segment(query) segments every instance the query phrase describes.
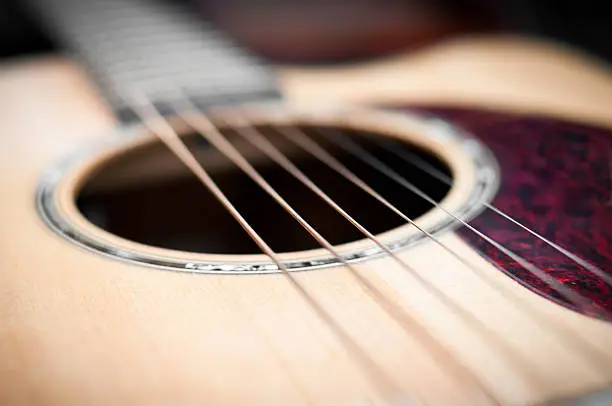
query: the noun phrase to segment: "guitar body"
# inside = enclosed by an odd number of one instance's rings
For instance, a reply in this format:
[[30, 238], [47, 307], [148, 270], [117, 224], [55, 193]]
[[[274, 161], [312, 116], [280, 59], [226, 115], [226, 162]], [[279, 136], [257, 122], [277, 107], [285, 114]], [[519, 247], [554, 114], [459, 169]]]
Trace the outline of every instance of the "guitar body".
[[[195, 274], [163, 271], [112, 259], [75, 246], [51, 231], [40, 217], [33, 202], [42, 173], [80, 145], [92, 143], [116, 124], [81, 68], [65, 59], [48, 58], [13, 62], [0, 68], [0, 120], [3, 130], [0, 140], [0, 183], [4, 191], [0, 204], [0, 361], [0, 405], [348, 405], [370, 404], [485, 405], [536, 405], [589, 394], [612, 384], [612, 324], [569, 308], [507, 277], [496, 264], [458, 231], [439, 234], [440, 241], [486, 275], [488, 284], [430, 240], [397, 253], [419, 277], [404, 272], [392, 258], [383, 257], [357, 263], [353, 266], [397, 308], [408, 315], [403, 326], [396, 322], [343, 266], [297, 273], [293, 275], [335, 319], [377, 368], [360, 368], [355, 355], [280, 273], [251, 275]], [[612, 79], [609, 69], [570, 50], [522, 39], [498, 37], [455, 40], [424, 51], [364, 65], [339, 68], [280, 68], [281, 89], [289, 102], [311, 104], [323, 100], [340, 103], [381, 104], [399, 106], [448, 105], [501, 111], [505, 114], [537, 114], [599, 127], [602, 132], [611, 127]], [[419, 281], [420, 277], [478, 320], [453, 310]], [[380, 371], [390, 379], [382, 379], [373, 371]]]

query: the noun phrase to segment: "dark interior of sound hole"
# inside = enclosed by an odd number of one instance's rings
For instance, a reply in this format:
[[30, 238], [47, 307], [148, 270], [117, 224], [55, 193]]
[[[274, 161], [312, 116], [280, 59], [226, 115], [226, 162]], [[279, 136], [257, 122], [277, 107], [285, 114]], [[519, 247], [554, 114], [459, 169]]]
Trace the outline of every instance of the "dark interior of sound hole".
[[[77, 197], [77, 206], [88, 220], [109, 232], [129, 240], [153, 246], [200, 253], [232, 254], [260, 253], [259, 249], [229, 213], [197, 179], [158, 141], [127, 151], [100, 167], [84, 184]], [[318, 248], [319, 244], [286, 212], [272, 198], [200, 136], [190, 134], [183, 137], [186, 144], [245, 218], [276, 252], [289, 252]], [[405, 223], [397, 215], [324, 164], [270, 127], [264, 126], [257, 128], [281, 150], [316, 184], [368, 230], [376, 234], [395, 228]], [[363, 239], [363, 235], [353, 226], [304, 185], [231, 130], [224, 130], [224, 134], [243, 153], [270, 184], [314, 227], [334, 245]], [[338, 129], [301, 127], [308, 135], [411, 218], [417, 218], [432, 208], [430, 204], [329, 140], [340, 135]], [[361, 146], [439, 202], [448, 193], [449, 187], [380, 145], [381, 135], [342, 130], [342, 135]], [[431, 153], [406, 144], [384, 138], [396, 150], [405, 150], [450, 176], [449, 167]]]

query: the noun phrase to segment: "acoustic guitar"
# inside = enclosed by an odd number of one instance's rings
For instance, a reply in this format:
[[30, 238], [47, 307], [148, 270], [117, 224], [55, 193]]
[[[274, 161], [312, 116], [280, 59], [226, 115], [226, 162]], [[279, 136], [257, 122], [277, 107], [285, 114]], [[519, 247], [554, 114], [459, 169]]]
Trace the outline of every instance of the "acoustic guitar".
[[417, 52], [336, 68], [271, 67], [183, 9], [150, 1], [38, 1], [32, 7], [75, 57], [42, 57], [11, 62], [0, 67], [1, 168], [0, 235], [0, 405], [24, 405], [566, 405], [611, 405], [612, 361], [612, 235], [611, 231], [612, 77], [609, 66], [561, 45], [512, 36], [460, 37]]

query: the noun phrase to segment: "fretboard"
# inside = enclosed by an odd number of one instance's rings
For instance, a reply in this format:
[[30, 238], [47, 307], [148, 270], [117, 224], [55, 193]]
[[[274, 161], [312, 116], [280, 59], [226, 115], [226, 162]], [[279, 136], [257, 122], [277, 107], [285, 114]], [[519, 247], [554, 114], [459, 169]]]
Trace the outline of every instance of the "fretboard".
[[190, 96], [204, 104], [220, 104], [274, 97], [278, 95], [272, 71], [257, 58], [240, 47], [209, 23], [204, 22], [183, 6], [151, 0], [30, 0], [51, 33], [80, 59], [89, 70], [110, 103], [119, 111], [128, 110], [133, 99], [144, 96], [163, 105], [164, 101], [182, 94]]

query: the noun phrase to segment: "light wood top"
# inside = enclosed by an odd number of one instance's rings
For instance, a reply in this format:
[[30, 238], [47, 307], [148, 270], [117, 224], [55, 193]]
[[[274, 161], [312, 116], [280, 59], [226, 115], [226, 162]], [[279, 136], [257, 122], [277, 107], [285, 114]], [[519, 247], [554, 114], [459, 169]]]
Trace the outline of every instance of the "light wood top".
[[[77, 145], [91, 140], [114, 123], [81, 70], [65, 60], [55, 58], [13, 62], [0, 69], [0, 185], [4, 191], [0, 210], [0, 306], [0, 405], [226, 405], [341, 405], [380, 404], [381, 394], [400, 397], [394, 390], [381, 391], [346, 348], [281, 275], [234, 277], [162, 272], [117, 262], [74, 247], [50, 232], [34, 212], [33, 193], [42, 171]], [[415, 270], [488, 327], [489, 332], [480, 331], [446, 306], [389, 258], [363, 263], [358, 268], [392, 302], [416, 320], [398, 325], [343, 268], [300, 274], [299, 279], [391, 379], [395, 387], [432, 405], [470, 406], [496, 404], [482, 394], [484, 386], [504, 405], [522, 406], [569, 395], [575, 395], [611, 384], [612, 364], [608, 361], [612, 326], [571, 312], [527, 291], [498, 272], [457, 237], [447, 233], [442, 241], [495, 281], [511, 300], [486, 284], [434, 244], [424, 244], [401, 255]], [[456, 102], [463, 104], [552, 114], [611, 126], [612, 85], [609, 68], [582, 59], [557, 47], [505, 38], [456, 41], [373, 65], [333, 70], [283, 70], [281, 75], [288, 97], [296, 102], [327, 100], [363, 101]], [[563, 330], [572, 329], [592, 349], [588, 352]], [[430, 336], [418, 334], [424, 327]]]

